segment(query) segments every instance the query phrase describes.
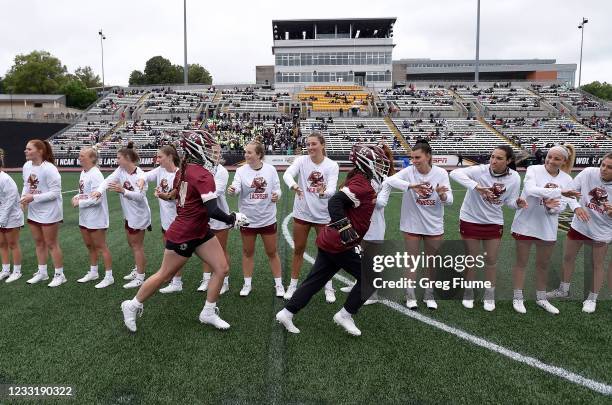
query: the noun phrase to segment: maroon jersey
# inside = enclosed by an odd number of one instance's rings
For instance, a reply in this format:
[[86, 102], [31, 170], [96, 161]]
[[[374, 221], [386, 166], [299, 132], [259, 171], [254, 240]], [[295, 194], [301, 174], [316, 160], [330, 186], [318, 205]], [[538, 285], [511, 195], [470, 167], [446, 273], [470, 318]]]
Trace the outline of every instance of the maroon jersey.
[[375, 207], [376, 194], [369, 180], [362, 173], [358, 173], [346, 181], [340, 191], [344, 192], [353, 202], [353, 207], [346, 209], [347, 216], [356, 232], [359, 236], [359, 240], [350, 246], [342, 244], [339, 231], [330, 227], [324, 227], [317, 237], [316, 242], [317, 246], [323, 250], [330, 253], [339, 253], [350, 249], [359, 243], [368, 230], [370, 226], [372, 214]]
[[207, 210], [202, 199], [202, 195], [214, 198], [216, 195], [216, 189], [213, 175], [207, 170], [200, 165], [192, 164], [188, 164], [182, 182], [179, 173], [175, 176], [174, 183], [174, 188], [178, 190], [177, 201], [177, 215], [174, 221], [170, 226], [165, 235], [167, 240], [176, 243], [181, 243], [196, 239], [204, 238], [209, 229], [209, 219]]

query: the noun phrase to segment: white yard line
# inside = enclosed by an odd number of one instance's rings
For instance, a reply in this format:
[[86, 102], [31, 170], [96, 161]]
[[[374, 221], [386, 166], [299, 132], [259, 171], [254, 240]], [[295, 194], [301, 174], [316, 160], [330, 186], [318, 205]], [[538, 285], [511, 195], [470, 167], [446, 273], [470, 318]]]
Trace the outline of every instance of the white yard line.
[[[411, 310], [397, 303], [386, 300], [381, 300], [380, 303], [406, 316], [458, 337], [472, 344], [500, 354], [510, 359], [527, 365], [564, 379], [573, 383], [581, 385], [593, 391], [606, 395], [612, 395], [612, 386], [604, 383], [593, 380], [560, 367], [547, 364], [535, 358], [519, 353], [487, 340], [441, 322]], [[288, 227], [292, 214], [290, 214], [283, 220], [282, 227], [282, 232], [285, 239], [291, 248], [294, 249], [294, 242]], [[334, 277], [346, 285], [352, 285], [353, 281], [337, 273]], [[304, 259], [313, 265], [315, 259], [305, 252]]]

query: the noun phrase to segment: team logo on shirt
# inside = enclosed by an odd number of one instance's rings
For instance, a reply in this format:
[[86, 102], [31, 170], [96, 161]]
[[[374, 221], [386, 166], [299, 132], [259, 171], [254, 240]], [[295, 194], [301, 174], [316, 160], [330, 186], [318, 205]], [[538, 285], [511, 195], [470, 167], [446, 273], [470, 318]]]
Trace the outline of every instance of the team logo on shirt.
[[591, 198], [588, 204], [586, 204], [587, 207], [601, 214], [604, 214], [604, 203], [608, 203], [608, 195], [606, 191], [603, 187], [594, 187], [588, 194]]
[[37, 189], [39, 184], [39, 181], [36, 175], [34, 174], [30, 174], [28, 178], [27, 182], [29, 186], [30, 194], [34, 194], [38, 193]]
[[[557, 184], [553, 183], [545, 183], [547, 184], [543, 187], [545, 188], [552, 189], [559, 188], [559, 186]], [[540, 202], [540, 205], [544, 205], [546, 199], [542, 199]]]
[[83, 180], [80, 180], [79, 183], [79, 192], [80, 194], [84, 194], [84, 189], [85, 185]]
[[168, 180], [164, 178], [164, 179], [161, 180], [160, 185], [160, 191], [164, 193], [167, 193], [169, 190]]
[[309, 186], [307, 187], [307, 191], [312, 192], [317, 192], [317, 190], [320, 186], [325, 185], [325, 181], [324, 177], [322, 173], [318, 171], [312, 171], [309, 176], [307, 180], [309, 182]]
[[132, 185], [129, 181], [125, 181], [123, 184], [123, 188], [126, 190], [130, 191], [134, 191], [134, 187]]
[[502, 195], [506, 192], [506, 188], [505, 184], [501, 183], [493, 183], [493, 185], [489, 188], [492, 192], [492, 197], [484, 197], [484, 200], [492, 204], [499, 205], [501, 204], [501, 199]]
[[255, 177], [252, 182], [250, 187], [254, 189], [254, 191], [248, 195], [250, 199], [268, 199], [268, 194], [266, 193], [267, 181], [262, 177]]
[[435, 204], [435, 200], [430, 198], [433, 194], [434, 190], [433, 186], [428, 182], [423, 182], [421, 187], [415, 188], [415, 193], [417, 194], [416, 203], [420, 205], [430, 206]]

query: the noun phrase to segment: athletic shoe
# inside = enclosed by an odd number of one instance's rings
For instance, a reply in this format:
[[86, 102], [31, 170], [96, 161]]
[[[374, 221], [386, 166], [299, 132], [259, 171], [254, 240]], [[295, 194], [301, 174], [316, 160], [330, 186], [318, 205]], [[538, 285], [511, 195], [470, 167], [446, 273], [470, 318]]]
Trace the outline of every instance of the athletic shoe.
[[214, 326], [215, 328], [223, 330], [229, 329], [230, 325], [227, 322], [220, 318], [219, 314], [219, 310], [218, 306], [213, 308], [203, 308], [199, 316], [199, 321], [203, 324], [209, 324]]
[[297, 289], [297, 286], [290, 285], [287, 289], [285, 295], [284, 294], [284, 299], [288, 300], [292, 298], [293, 295]]
[[10, 277], [10, 270], [5, 270], [0, 272], [0, 281], [1, 281]]
[[11, 283], [21, 278], [23, 274], [21, 272], [17, 272], [13, 271], [13, 272], [5, 282], [7, 283]]
[[325, 299], [327, 303], [333, 303], [336, 301], [335, 290], [333, 289], [327, 289], [326, 287], [325, 292]]
[[469, 309], [473, 309], [474, 305], [474, 300], [472, 299], [464, 299], [462, 300], [462, 304], [465, 308]]
[[275, 293], [276, 297], [283, 298], [284, 298], [285, 293], [285, 289], [284, 289], [283, 285], [276, 285], [275, 288]]
[[350, 292], [354, 286], [356, 284], [352, 284], [349, 286], [341, 287], [340, 290], [341, 291], [345, 293], [350, 293]]
[[369, 299], [365, 301], [363, 305], [365, 306], [368, 305], [372, 305], [377, 303], [379, 301], [376, 299]]
[[141, 317], [143, 312], [143, 308], [134, 308], [130, 301], [131, 300], [127, 300], [122, 302], [121, 307], [124, 319], [124, 323], [127, 328], [132, 332], [136, 332], [137, 329], [136, 322], [137, 317]]
[[134, 268], [129, 274], [123, 277], [124, 280], [130, 281], [135, 279], [138, 273], [136, 268]]
[[95, 288], [98, 289], [102, 289], [114, 284], [114, 280], [113, 276], [105, 276], [101, 282], [95, 285]]
[[159, 292], [164, 294], [177, 292], [181, 292], [182, 290], [182, 281], [174, 282], [176, 281], [172, 281], [165, 287], [160, 289]]
[[408, 299], [406, 302], [406, 304], [407, 308], [411, 310], [415, 310], [418, 308], [418, 304], [417, 300], [413, 299]]
[[333, 321], [340, 326], [346, 331], [350, 334], [354, 336], [360, 336], [361, 332], [356, 326], [351, 316], [342, 316], [341, 312], [337, 312], [333, 317]]
[[583, 302], [583, 304], [582, 311], [586, 313], [593, 313], [596, 309], [596, 301], [594, 300], [588, 300], [588, 299]]
[[554, 290], [546, 293], [546, 295], [547, 299], [566, 298], [570, 297], [569, 296], [569, 291], [565, 291], [560, 288], [558, 288]]
[[48, 285], [48, 287], [57, 287], [67, 282], [67, 280], [64, 274], [62, 273], [58, 274], [56, 274], [53, 279]]
[[224, 282], [220, 291], [221, 296], [222, 295], [229, 291], [229, 283]]
[[485, 311], [491, 312], [495, 310], [495, 300], [483, 300], [483, 306]]
[[42, 281], [48, 280], [49, 277], [47, 273], [45, 272], [43, 272], [37, 271], [31, 279], [27, 280], [27, 283], [30, 284], [36, 284]]
[[123, 286], [123, 288], [128, 289], [137, 288], [141, 286], [144, 282], [144, 280], [136, 278], [131, 281]]
[[208, 287], [209, 280], [207, 279], [203, 279], [200, 285], [197, 289], [198, 292], [203, 292], [207, 291]]
[[277, 313], [275, 317], [277, 321], [278, 322], [283, 325], [288, 332], [296, 334], [300, 333], [300, 331], [293, 323], [292, 319], [291, 314], [288, 310], [284, 309]]
[[427, 300], [424, 300], [424, 302], [426, 305], [428, 309], [436, 310], [438, 308], [437, 303], [435, 300], [431, 299]]
[[248, 285], [244, 284], [239, 294], [240, 296], [245, 297], [249, 295], [251, 291], [252, 287], [251, 285]]
[[527, 312], [525, 307], [524, 305], [524, 301], [521, 299], [513, 299], [513, 307], [515, 311], [519, 313], [524, 314]]
[[544, 309], [548, 312], [552, 314], [559, 314], [559, 310], [551, 304], [550, 304], [548, 300], [538, 300], [537, 299], [536, 304]]
[[90, 281], [97, 280], [99, 276], [97, 272], [96, 272], [88, 271], [85, 276], [77, 280], [78, 283], [85, 283]]

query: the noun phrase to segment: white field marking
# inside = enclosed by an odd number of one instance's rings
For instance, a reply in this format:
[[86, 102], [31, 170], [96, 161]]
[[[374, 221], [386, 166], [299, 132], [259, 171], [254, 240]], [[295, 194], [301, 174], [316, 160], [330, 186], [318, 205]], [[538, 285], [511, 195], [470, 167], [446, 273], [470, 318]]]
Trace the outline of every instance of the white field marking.
[[66, 194], [70, 193], [77, 192], [80, 190], [76, 189], [74, 190], [63, 191], [61, 194]]
[[[547, 364], [533, 357], [521, 354], [489, 341], [421, 314], [415, 311], [412, 311], [400, 304], [386, 300], [379, 300], [380, 303], [402, 314], [453, 335], [475, 345], [500, 354], [510, 359], [527, 365], [564, 379], [576, 384], [581, 385], [591, 390], [605, 395], [612, 396], [612, 386], [604, 383], [593, 380], [560, 367]], [[289, 220], [293, 217], [291, 213], [283, 220], [282, 227], [282, 232], [285, 239], [291, 248], [294, 249], [294, 242], [288, 227]], [[353, 285], [353, 281], [337, 273], [334, 277], [346, 285]], [[304, 253], [304, 259], [314, 265], [314, 258], [307, 253]]]

